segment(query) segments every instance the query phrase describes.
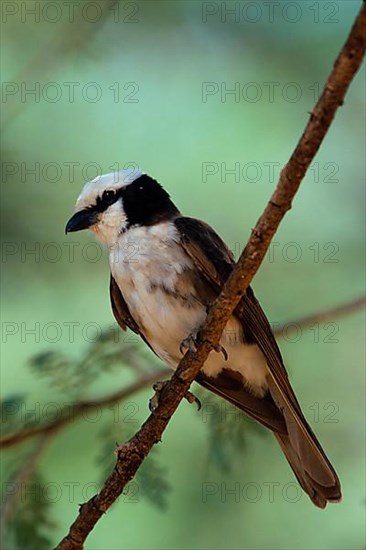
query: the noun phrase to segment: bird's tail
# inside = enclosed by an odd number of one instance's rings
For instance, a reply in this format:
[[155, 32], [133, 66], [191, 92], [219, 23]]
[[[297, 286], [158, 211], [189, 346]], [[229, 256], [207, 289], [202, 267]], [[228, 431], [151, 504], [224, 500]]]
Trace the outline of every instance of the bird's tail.
[[308, 424], [303, 414], [291, 387], [288, 382], [286, 393], [282, 388], [273, 378], [268, 378], [269, 386], [269, 392], [265, 398], [258, 398], [254, 396], [236, 380], [234, 371], [226, 370], [226, 378], [223, 373], [216, 377], [209, 377], [201, 372], [196, 379], [201, 385], [225, 399], [268, 428], [272, 430], [299, 483], [315, 505], [324, 509], [328, 502], [339, 502], [341, 498], [340, 482], [336, 473], [312, 430]]
[[286, 426], [286, 432], [274, 430], [275, 435], [285, 455], [301, 486], [315, 505], [324, 509], [328, 502], [339, 502], [341, 498], [340, 482], [336, 473], [315, 435], [305, 418], [291, 387], [288, 383], [286, 393], [272, 376], [269, 380], [269, 390], [274, 401], [281, 412]]
[[[284, 435], [274, 432], [274, 434], [298, 481], [303, 489], [309, 496], [313, 503], [320, 508], [325, 508], [328, 502], [339, 502], [342, 498], [339, 480], [329, 461], [326, 457], [322, 458], [315, 467], [315, 471], [310, 472], [304, 469], [301, 457], [299, 457], [294, 448], [288, 435]], [[319, 477], [323, 479], [324, 472], [326, 472], [326, 481], [318, 481]], [[330, 477], [328, 473], [331, 468], [333, 475]]]

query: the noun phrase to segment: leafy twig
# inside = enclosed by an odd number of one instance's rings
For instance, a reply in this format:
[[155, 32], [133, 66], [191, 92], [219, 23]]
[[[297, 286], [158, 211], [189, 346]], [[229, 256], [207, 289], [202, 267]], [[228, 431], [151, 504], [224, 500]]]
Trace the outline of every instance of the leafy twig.
[[32, 477], [41, 456], [49, 445], [51, 438], [49, 433], [43, 433], [36, 439], [34, 448], [33, 449], [22, 463], [13, 477], [10, 483], [14, 486], [15, 490], [3, 497], [3, 502], [1, 512], [1, 536], [2, 540], [5, 540], [7, 527], [11, 524], [13, 518], [16, 512], [19, 500], [21, 499], [22, 489]]
[[19, 431], [13, 434], [5, 435], [0, 439], [0, 448], [6, 448], [23, 442], [37, 435], [53, 433], [71, 422], [81, 417], [85, 412], [112, 405], [119, 402], [142, 389], [162, 377], [165, 377], [169, 371], [166, 369], [160, 369], [144, 375], [130, 385], [114, 393], [108, 395], [96, 400], [80, 402], [71, 407], [65, 407], [64, 411], [59, 415], [57, 419], [46, 424], [42, 424], [28, 429]]

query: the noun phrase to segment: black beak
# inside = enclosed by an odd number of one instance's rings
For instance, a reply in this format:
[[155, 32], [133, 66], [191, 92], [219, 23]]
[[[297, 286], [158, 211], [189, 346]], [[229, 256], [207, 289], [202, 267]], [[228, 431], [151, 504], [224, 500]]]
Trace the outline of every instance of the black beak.
[[98, 214], [95, 210], [89, 209], [85, 209], [75, 213], [69, 220], [65, 228], [65, 234], [89, 228], [98, 221]]

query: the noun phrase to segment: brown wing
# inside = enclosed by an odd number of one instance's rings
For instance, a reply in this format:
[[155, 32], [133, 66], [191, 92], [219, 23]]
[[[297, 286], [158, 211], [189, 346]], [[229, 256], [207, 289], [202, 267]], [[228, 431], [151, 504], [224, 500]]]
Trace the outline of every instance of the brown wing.
[[135, 333], [140, 335], [140, 332], [138, 326], [134, 320], [130, 313], [127, 305], [120, 290], [118, 285], [111, 274], [110, 281], [110, 295], [112, 310], [115, 317], [120, 327], [124, 332], [128, 327]]
[[224, 368], [216, 378], [208, 376], [201, 372], [196, 378], [196, 382], [217, 395], [223, 398], [240, 409], [260, 423], [277, 433], [285, 435], [287, 434], [286, 424], [281, 413], [272, 399], [269, 393], [263, 398], [259, 399], [253, 396], [243, 385], [243, 381], [242, 377], [239, 373], [228, 368]]
[[175, 219], [175, 224], [179, 232], [182, 246], [188, 254], [194, 261], [196, 266], [200, 271], [209, 283], [215, 287], [218, 293], [231, 272], [235, 263], [233, 255], [224, 242], [210, 226], [203, 221], [188, 217], [179, 217]]
[[[221, 239], [208, 224], [194, 218], [180, 217], [174, 220], [181, 237], [181, 244], [187, 253], [194, 261], [195, 265], [209, 284], [213, 287], [218, 295], [235, 264], [232, 253]], [[242, 322], [246, 343], [256, 343], [260, 348], [268, 361], [270, 370], [283, 388], [288, 388], [292, 404], [299, 406], [288, 381], [288, 377], [282, 359], [281, 354], [272, 332], [269, 322], [254, 295], [253, 291], [250, 286], [234, 312], [236, 317]]]
[[137, 324], [133, 318], [129, 310], [126, 302], [118, 285], [111, 274], [110, 281], [110, 295], [112, 310], [115, 317], [119, 325], [124, 332], [128, 328], [140, 336], [149, 347], [154, 351], [142, 333], [141, 333]]
[[[335, 472], [311, 429], [305, 419], [293, 390], [289, 382], [280, 351], [274, 337], [269, 323], [250, 286], [233, 313], [242, 322], [245, 342], [257, 344], [267, 360], [269, 393], [264, 400], [252, 397], [256, 402], [254, 407], [243, 393], [233, 396], [218, 377], [214, 378], [200, 375], [197, 381], [236, 405], [248, 414], [276, 432], [281, 446], [289, 462], [301, 484], [315, 504], [321, 507], [326, 505], [327, 500], [339, 500], [341, 494], [339, 481]], [[208, 283], [219, 293], [234, 266], [234, 258], [226, 245], [210, 226], [193, 218], [179, 217], [174, 221], [181, 237], [181, 244]], [[270, 402], [272, 411], [274, 406], [277, 412], [275, 421], [278, 425], [277, 415], [281, 417], [283, 422], [280, 429], [268, 420], [269, 408], [265, 400]], [[286, 435], [281, 431], [285, 423]]]

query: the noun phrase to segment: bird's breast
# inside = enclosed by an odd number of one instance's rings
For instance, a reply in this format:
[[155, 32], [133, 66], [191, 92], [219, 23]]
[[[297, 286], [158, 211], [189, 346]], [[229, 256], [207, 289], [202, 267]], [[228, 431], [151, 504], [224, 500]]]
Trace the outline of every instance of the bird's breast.
[[110, 264], [112, 273], [121, 291], [131, 313], [144, 335], [158, 355], [174, 367], [181, 357], [179, 347], [182, 340], [199, 327], [204, 319], [206, 312], [195, 291], [194, 279], [195, 273], [193, 262], [186, 254], [178, 242], [178, 236], [172, 225], [163, 223], [158, 226], [133, 228], [120, 237], [117, 247], [110, 251]]
[[[210, 301], [210, 286], [203, 282], [197, 269], [180, 244], [176, 229], [170, 223], [162, 223], [157, 226], [132, 228], [120, 237], [116, 247], [110, 251], [110, 265], [112, 274], [120, 289], [130, 312], [146, 339], [159, 357], [174, 369], [181, 359], [180, 346], [183, 340], [199, 329], [206, 316], [206, 307]], [[262, 353], [256, 345], [244, 345], [243, 340], [243, 329], [241, 324], [233, 315], [226, 326], [220, 342], [228, 352], [229, 358], [227, 364], [222, 354], [212, 351], [202, 370], [210, 376], [217, 376], [223, 368], [229, 367], [242, 374], [246, 385], [252, 388], [254, 393], [260, 395], [265, 393], [267, 385], [266, 381], [267, 369], [265, 360]]]

